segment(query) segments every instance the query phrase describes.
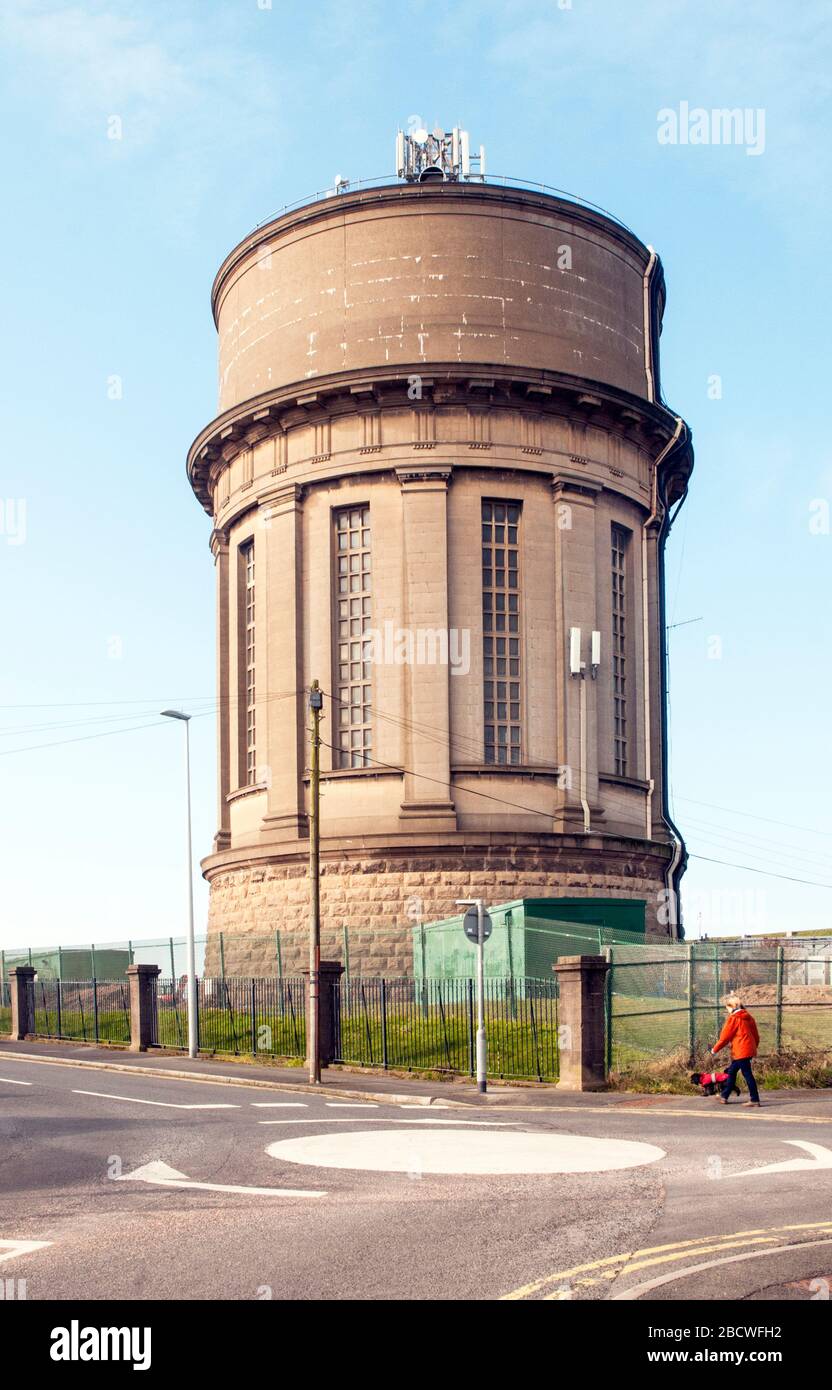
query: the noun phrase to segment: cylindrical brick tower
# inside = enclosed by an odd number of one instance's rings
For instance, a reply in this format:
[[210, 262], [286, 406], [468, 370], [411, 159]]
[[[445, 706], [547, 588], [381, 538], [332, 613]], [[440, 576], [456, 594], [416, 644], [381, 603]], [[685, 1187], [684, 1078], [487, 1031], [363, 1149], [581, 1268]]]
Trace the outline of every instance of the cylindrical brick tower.
[[189, 480], [212, 520], [218, 608], [219, 809], [214, 851], [202, 864], [211, 887], [210, 931], [266, 940], [279, 928], [287, 969], [304, 959], [308, 915], [308, 686], [317, 678], [326, 694], [322, 752], [321, 905], [325, 955], [346, 924], [353, 968], [411, 972], [411, 925], [451, 915], [459, 898], [624, 897], [644, 901], [648, 933], [679, 934], [674, 904], [685, 852], [666, 810], [663, 547], [674, 505], [684, 497], [692, 462], [689, 431], [661, 401], [658, 344], [665, 294], [661, 262], [608, 214], [525, 188], [437, 180], [339, 193], [290, 211], [256, 230], [229, 254], [216, 276], [211, 302], [219, 335], [219, 414], [189, 450]]

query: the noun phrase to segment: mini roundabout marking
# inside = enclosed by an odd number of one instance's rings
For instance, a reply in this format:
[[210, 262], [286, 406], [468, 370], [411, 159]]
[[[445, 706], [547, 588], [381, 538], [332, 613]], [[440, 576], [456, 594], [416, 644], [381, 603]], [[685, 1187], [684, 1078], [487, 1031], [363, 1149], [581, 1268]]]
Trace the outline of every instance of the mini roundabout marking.
[[491, 1176], [596, 1173], [633, 1168], [655, 1163], [666, 1156], [664, 1149], [642, 1142], [560, 1134], [460, 1128], [454, 1129], [407, 1131], [400, 1129], [329, 1133], [277, 1141], [267, 1146], [267, 1154], [281, 1161], [324, 1168], [411, 1174], [416, 1168], [421, 1174]]

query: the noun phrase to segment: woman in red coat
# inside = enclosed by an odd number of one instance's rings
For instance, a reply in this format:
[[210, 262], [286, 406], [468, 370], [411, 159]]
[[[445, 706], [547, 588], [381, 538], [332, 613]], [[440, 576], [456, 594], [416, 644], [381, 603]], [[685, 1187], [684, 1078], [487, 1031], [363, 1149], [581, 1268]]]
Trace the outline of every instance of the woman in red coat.
[[758, 1090], [751, 1065], [752, 1058], [756, 1056], [759, 1044], [759, 1032], [753, 1016], [744, 1009], [737, 995], [729, 995], [725, 1001], [728, 1016], [719, 1038], [711, 1051], [714, 1056], [730, 1042], [732, 1059], [727, 1069], [726, 1080], [720, 1095], [723, 1104], [727, 1104], [735, 1082], [737, 1072], [741, 1072], [748, 1087], [749, 1095], [748, 1104], [759, 1107], [760, 1103]]

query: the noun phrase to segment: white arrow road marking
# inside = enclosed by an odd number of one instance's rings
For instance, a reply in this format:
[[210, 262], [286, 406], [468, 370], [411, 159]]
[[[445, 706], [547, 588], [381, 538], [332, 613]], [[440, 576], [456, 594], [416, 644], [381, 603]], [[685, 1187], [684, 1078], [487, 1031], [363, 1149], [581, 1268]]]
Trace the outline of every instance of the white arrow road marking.
[[240, 1108], [239, 1104], [213, 1103], [203, 1104], [195, 1103], [187, 1104], [183, 1103], [161, 1102], [151, 1100], [83, 1090], [73, 1090], [72, 1094], [79, 1094], [83, 1095], [129, 1102], [165, 1108], [174, 1108], [186, 1110], [224, 1109], [233, 1108]]
[[315, 1198], [327, 1196], [326, 1192], [304, 1189], [276, 1188], [212, 1183], [190, 1180], [183, 1174], [161, 1161], [153, 1161], [127, 1174], [123, 1174], [115, 1180], [126, 1181], [138, 1181], [166, 1187], [189, 1188], [207, 1191], [266, 1196]]
[[18, 1257], [50, 1246], [53, 1242], [24, 1240], [8, 1240], [0, 1239], [0, 1262]]
[[797, 1158], [766, 1166], [748, 1169], [742, 1172], [728, 1175], [732, 1177], [743, 1177], [751, 1175], [793, 1171], [816, 1171], [820, 1169], [832, 1169], [832, 1151], [824, 1146], [806, 1141], [782, 1141], [791, 1145], [805, 1150], [812, 1156], [808, 1158]]

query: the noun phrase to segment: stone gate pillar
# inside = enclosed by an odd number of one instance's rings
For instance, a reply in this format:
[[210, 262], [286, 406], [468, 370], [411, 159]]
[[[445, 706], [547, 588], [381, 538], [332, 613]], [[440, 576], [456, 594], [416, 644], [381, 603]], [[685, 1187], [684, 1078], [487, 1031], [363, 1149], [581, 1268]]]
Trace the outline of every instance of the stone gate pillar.
[[[339, 1015], [337, 1004], [337, 992], [335, 988], [344, 972], [344, 967], [339, 961], [329, 960], [321, 960], [319, 974], [319, 1045], [321, 1066], [327, 1066], [336, 1059], [337, 1051]], [[309, 978], [309, 967], [301, 971], [305, 978], [306, 1007], [307, 1015], [307, 1036], [309, 1036], [309, 1009], [310, 1001]]]
[[10, 984], [12, 1023], [10, 1036], [11, 1040], [22, 1040], [34, 1032], [33, 1001], [33, 992], [31, 987], [36, 971], [32, 966], [23, 966], [10, 969], [8, 975]]
[[157, 1045], [158, 1038], [156, 981], [161, 972], [158, 966], [151, 964], [133, 964], [127, 968], [130, 995], [131, 1051], [146, 1051], [149, 1046]]
[[571, 1091], [587, 1091], [603, 1089], [606, 1082], [605, 1049], [605, 984], [609, 963], [604, 956], [579, 955], [560, 958], [553, 966], [559, 985], [558, 1020], [559, 1060], [558, 1088]]

